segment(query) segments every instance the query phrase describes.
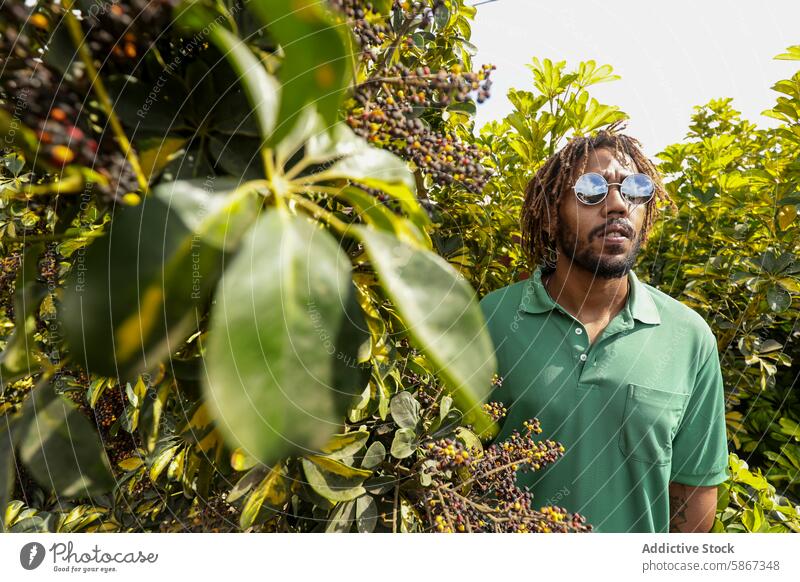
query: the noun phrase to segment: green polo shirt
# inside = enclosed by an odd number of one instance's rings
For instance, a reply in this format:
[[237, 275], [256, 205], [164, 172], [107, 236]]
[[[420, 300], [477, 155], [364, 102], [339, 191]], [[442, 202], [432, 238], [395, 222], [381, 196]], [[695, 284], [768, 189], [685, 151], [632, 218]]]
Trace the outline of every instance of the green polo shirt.
[[538, 471], [518, 472], [517, 483], [532, 490], [536, 507], [554, 505], [582, 514], [597, 532], [667, 532], [669, 524], [668, 484], [672, 481], [694, 486], [718, 484], [726, 480], [728, 459], [723, 386], [715, 338], [705, 321], [693, 310], [651, 286], [641, 283], [633, 272], [629, 273], [630, 291], [626, 304], [591, 346], [584, 326], [551, 298], [542, 284], [539, 269], [528, 279], [491, 292], [480, 301], [495, 346], [502, 383], [489, 399], [503, 402], [508, 410], [497, 440], [501, 440], [533, 416], [540, 420], [543, 431], [537, 438], [557, 440], [567, 450], [562, 458]]

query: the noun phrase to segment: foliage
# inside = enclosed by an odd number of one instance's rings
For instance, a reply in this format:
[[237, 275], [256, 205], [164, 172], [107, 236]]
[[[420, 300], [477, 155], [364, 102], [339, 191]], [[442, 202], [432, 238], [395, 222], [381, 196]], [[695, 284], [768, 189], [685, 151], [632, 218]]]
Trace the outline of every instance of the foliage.
[[[492, 65], [473, 68], [469, 25], [476, 11], [461, 0], [392, 1], [332, 0], [323, 4], [268, 1], [161, 0], [106, 4], [92, 0], [38, 1], [33, 7], [2, 5], [0, 126], [13, 147], [0, 157], [0, 242], [4, 269], [0, 279], [0, 504], [5, 528], [24, 531], [588, 531], [582, 517], [560, 507], [536, 507], [534, 498], [513, 483], [516, 470], [538, 470], [565, 452], [559, 443], [535, 440], [540, 428], [534, 418], [507, 440], [484, 446], [504, 411], [491, 399], [495, 361], [474, 297], [525, 276], [517, 224], [524, 185], [541, 163], [569, 137], [616, 125], [625, 114], [590, 97], [591, 86], [617, 78], [608, 65], [532, 60], [533, 91], [511, 90], [514, 113], [475, 134], [471, 115], [490, 92]], [[679, 213], [655, 232], [641, 262], [653, 283], [692, 305], [715, 323], [730, 395], [731, 479], [722, 486], [716, 531], [798, 531], [798, 404], [792, 391], [797, 281], [798, 76], [774, 86], [784, 95], [769, 113], [781, 121], [775, 130], [757, 130], [721, 100], [697, 111], [687, 141], [660, 154]], [[79, 455], [61, 437], [67, 430], [82, 447]], [[30, 428], [41, 422], [51, 439]], [[715, 234], [699, 238], [697, 225]]]
[[[651, 282], [685, 302], [707, 318], [718, 340], [728, 406], [727, 419], [729, 439], [737, 455], [762, 468], [770, 486], [797, 506], [800, 495], [798, 487], [800, 402], [794, 389], [797, 375], [792, 366], [798, 355], [795, 324], [798, 317], [797, 294], [800, 290], [800, 224], [797, 220], [800, 168], [797, 164], [800, 136], [797, 132], [800, 72], [791, 79], [777, 82], [773, 88], [782, 94], [775, 107], [764, 113], [781, 121], [775, 129], [760, 129], [741, 118], [728, 99], [714, 100], [695, 111], [686, 141], [666, 148], [660, 155], [662, 170], [669, 179], [667, 187], [679, 206], [677, 216], [661, 223], [641, 264], [649, 271]], [[747, 512], [764, 512], [767, 508], [757, 501]], [[753, 528], [743, 522], [732, 527]], [[795, 530], [798, 512], [792, 513]], [[765, 523], [775, 523], [769, 513]]]

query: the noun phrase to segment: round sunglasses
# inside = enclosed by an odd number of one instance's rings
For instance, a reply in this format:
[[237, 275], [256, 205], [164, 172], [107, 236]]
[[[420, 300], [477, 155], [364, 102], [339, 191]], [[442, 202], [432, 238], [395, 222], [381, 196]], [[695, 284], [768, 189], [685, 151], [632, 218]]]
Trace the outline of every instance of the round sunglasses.
[[641, 173], [635, 173], [628, 176], [620, 183], [608, 183], [604, 177], [597, 173], [586, 173], [579, 177], [573, 187], [578, 200], [587, 205], [596, 205], [603, 201], [607, 195], [610, 185], [616, 185], [620, 187], [620, 191], [625, 200], [634, 205], [646, 203], [652, 199], [655, 189], [655, 185], [650, 177]]

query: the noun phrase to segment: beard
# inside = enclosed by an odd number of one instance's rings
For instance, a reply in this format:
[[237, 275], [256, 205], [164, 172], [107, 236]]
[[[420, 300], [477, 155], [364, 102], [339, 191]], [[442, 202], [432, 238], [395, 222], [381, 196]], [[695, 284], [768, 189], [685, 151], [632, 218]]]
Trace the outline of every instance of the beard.
[[575, 264], [603, 279], [612, 279], [624, 277], [630, 272], [635, 262], [641, 247], [641, 236], [637, 236], [633, 239], [630, 251], [624, 255], [608, 256], [603, 257], [592, 250], [591, 239], [580, 245], [576, 233], [562, 222], [558, 226], [557, 244], [560, 250]]

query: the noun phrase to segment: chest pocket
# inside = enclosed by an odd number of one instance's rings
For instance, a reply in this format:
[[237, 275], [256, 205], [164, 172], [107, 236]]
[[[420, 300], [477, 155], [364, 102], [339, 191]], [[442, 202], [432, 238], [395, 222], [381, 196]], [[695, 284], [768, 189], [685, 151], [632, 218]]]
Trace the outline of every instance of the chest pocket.
[[672, 450], [672, 439], [676, 431], [689, 396], [688, 394], [669, 392], [629, 383], [619, 438], [619, 447], [627, 458], [659, 465], [664, 465], [670, 463]]

